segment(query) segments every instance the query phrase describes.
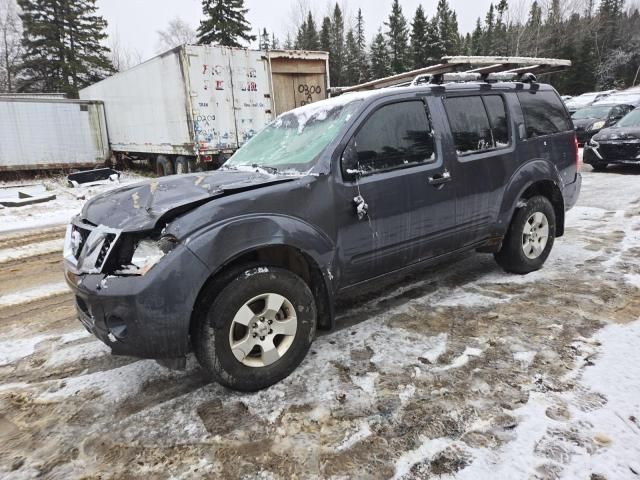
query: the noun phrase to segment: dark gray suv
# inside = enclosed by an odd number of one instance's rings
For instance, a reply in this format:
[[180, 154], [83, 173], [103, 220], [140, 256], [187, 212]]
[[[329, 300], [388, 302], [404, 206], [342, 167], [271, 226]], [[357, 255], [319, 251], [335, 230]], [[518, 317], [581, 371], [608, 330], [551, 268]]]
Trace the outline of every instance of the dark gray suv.
[[570, 117], [554, 88], [543, 84], [512, 82], [493, 83], [475, 82], [388, 89], [345, 95], [296, 109], [280, 116], [232, 156], [219, 171], [167, 177], [124, 187], [90, 200], [69, 227], [65, 247], [66, 279], [75, 292], [80, 321], [117, 354], [160, 359], [182, 358], [192, 350], [211, 377], [230, 388], [249, 391], [266, 387], [288, 376], [304, 358], [318, 329], [333, 327], [335, 297], [349, 289], [385, 275], [471, 249], [492, 253], [505, 271], [523, 274], [542, 268], [556, 237], [563, 236], [565, 213], [577, 200], [581, 182], [577, 144]]

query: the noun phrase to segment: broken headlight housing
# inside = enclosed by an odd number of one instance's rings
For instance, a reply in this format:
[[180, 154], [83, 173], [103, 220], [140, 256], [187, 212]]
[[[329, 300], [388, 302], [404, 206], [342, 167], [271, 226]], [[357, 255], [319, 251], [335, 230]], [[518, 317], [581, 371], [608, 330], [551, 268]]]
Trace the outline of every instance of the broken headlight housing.
[[166, 235], [157, 240], [146, 238], [140, 239], [134, 246], [132, 255], [127, 265], [124, 265], [114, 273], [118, 275], [136, 275], [140, 276], [144, 275], [177, 245], [178, 241], [173, 235]]

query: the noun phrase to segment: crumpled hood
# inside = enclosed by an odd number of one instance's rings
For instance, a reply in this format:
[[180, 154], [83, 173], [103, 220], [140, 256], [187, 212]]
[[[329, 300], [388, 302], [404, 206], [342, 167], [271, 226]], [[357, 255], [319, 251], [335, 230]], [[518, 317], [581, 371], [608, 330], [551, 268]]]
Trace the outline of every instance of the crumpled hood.
[[598, 134], [593, 137], [595, 141], [622, 141], [629, 140], [634, 141], [640, 139], [640, 127], [612, 127], [601, 130]]
[[254, 172], [227, 170], [220, 170], [193, 174], [168, 176], [123, 187], [97, 196], [86, 203], [82, 211], [82, 218], [96, 225], [102, 225], [127, 231], [141, 231], [153, 229], [161, 218], [167, 218], [189, 210], [220, 196], [293, 180], [299, 177], [291, 176], [280, 176]]

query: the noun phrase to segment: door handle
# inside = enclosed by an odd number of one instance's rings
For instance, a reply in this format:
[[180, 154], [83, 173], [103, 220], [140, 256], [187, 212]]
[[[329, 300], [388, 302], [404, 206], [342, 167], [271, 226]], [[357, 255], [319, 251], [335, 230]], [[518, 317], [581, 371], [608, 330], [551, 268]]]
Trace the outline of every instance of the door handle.
[[440, 174], [436, 174], [432, 176], [428, 177], [428, 180], [429, 184], [437, 186], [448, 182], [452, 180], [451, 173], [447, 170], [446, 170]]

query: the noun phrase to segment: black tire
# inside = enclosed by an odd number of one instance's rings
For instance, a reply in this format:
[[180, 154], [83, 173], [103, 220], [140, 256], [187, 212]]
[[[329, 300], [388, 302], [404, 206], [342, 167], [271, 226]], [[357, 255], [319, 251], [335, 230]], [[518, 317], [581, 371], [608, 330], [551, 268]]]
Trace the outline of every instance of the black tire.
[[597, 163], [590, 166], [592, 166], [592, 170], [596, 172], [601, 172], [606, 171], [607, 168], [607, 164], [605, 163]]
[[[500, 251], [494, 254], [494, 258], [504, 270], [511, 273], [524, 274], [539, 270], [545, 262], [554, 244], [556, 228], [556, 218], [554, 209], [548, 198], [541, 196], [535, 196], [525, 201], [524, 206], [516, 210], [504, 240]], [[538, 212], [545, 215], [548, 227], [548, 234], [546, 244], [539, 255], [534, 258], [529, 258], [525, 253], [525, 248], [523, 247], [525, 226], [532, 216]]]
[[178, 174], [185, 174], [190, 172], [189, 163], [186, 157], [182, 156], [178, 156], [175, 161], [175, 173]]
[[165, 176], [172, 175], [174, 172], [173, 165], [170, 159], [169, 159], [163, 155], [158, 155], [156, 162], [156, 172], [158, 176]]
[[[312, 293], [308, 286], [300, 277], [285, 269], [267, 266], [249, 266], [237, 270], [217, 281], [212, 282], [202, 296], [196, 314], [197, 324], [194, 332], [193, 345], [198, 361], [212, 379], [229, 388], [242, 391], [256, 391], [270, 386], [287, 377], [304, 359], [315, 336], [317, 318], [315, 301]], [[287, 349], [274, 363], [261, 366], [248, 366], [235, 356], [231, 346], [230, 333], [236, 314], [249, 300], [267, 294], [277, 294], [285, 298], [293, 309], [297, 320], [297, 328]], [[262, 349], [258, 344], [243, 361], [255, 361], [253, 356], [261, 356]], [[248, 326], [244, 338], [248, 338], [252, 331]], [[273, 340], [275, 344], [283, 339], [274, 335]]]

